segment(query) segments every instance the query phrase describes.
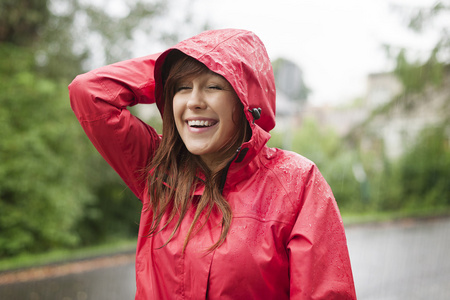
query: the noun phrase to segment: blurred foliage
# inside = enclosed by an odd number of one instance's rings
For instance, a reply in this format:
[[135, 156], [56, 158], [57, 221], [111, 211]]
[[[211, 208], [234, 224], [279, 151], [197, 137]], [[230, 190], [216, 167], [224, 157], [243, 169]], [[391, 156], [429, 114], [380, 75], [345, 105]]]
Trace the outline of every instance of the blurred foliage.
[[85, 204], [83, 214], [76, 225], [76, 229], [78, 233], [82, 238], [79, 245], [84, 246], [96, 244], [124, 238], [134, 238], [138, 230], [139, 219], [142, 206], [141, 203], [128, 188], [117, 174], [99, 155], [93, 147], [89, 144], [90, 148], [91, 157], [80, 162], [88, 165], [88, 169], [85, 175], [91, 193], [95, 196], [95, 200]]
[[140, 210], [139, 201], [124, 187], [121, 180], [114, 172], [98, 155], [78, 125], [68, 103], [67, 85], [37, 75], [33, 72], [34, 55], [24, 48], [6, 44], [1, 44], [0, 53], [5, 59], [0, 62], [0, 87], [2, 91], [0, 98], [0, 192], [0, 256], [14, 255], [24, 251], [37, 252], [56, 247], [70, 247], [101, 242], [110, 237], [129, 236], [136, 233]]
[[[363, 192], [365, 192], [355, 178], [353, 172], [353, 166], [358, 162], [356, 151], [347, 148], [337, 133], [330, 128], [321, 126], [312, 118], [306, 118], [300, 128], [294, 131], [292, 141], [292, 151], [300, 154], [313, 161], [318, 167], [332, 189], [339, 206], [344, 209], [358, 210], [362, 205]], [[271, 147], [283, 148], [283, 139], [286, 138], [286, 134], [282, 132], [278, 132], [274, 131], [271, 138], [267, 144]]]
[[[158, 16], [165, 13], [165, 9], [170, 1], [158, 0], [160, 1], [138, 0], [117, 2], [110, 6], [106, 0], [89, 1], [75, 0], [71, 1], [65, 0], [47, 0], [51, 15], [47, 25], [40, 31], [40, 44], [35, 48], [39, 71], [53, 78], [67, 77], [72, 78], [83, 70], [115, 62], [131, 56], [135, 46], [136, 32], [142, 32], [149, 39], [157, 40], [158, 34], [154, 32], [154, 19]], [[107, 9], [116, 6], [121, 4], [118, 10]]]
[[[431, 30], [435, 34], [437, 34], [437, 38], [429, 53], [424, 56], [418, 57], [413, 57], [414, 49], [399, 48], [394, 56], [395, 60], [395, 66], [394, 73], [401, 81], [405, 89], [404, 93], [417, 93], [422, 91], [428, 86], [440, 87], [443, 83], [443, 78], [448, 74], [450, 62], [450, 30], [449, 26], [450, 14], [450, 5], [444, 1], [438, 1], [430, 7], [409, 8], [401, 7], [400, 10], [405, 16], [406, 13], [408, 22], [407, 27], [417, 34], [427, 34], [427, 30]], [[391, 45], [384, 45], [390, 54], [393, 50]]]
[[449, 123], [433, 127], [424, 128], [417, 140], [414, 146], [409, 149], [401, 159], [399, 163], [399, 179], [403, 197], [409, 198], [408, 205], [413, 207], [430, 206], [450, 206], [450, 127]]
[[40, 31], [45, 27], [50, 17], [50, 13], [47, 8], [47, 0], [36, 0], [32, 1], [26, 0], [2, 0], [0, 3], [0, 41], [22, 46], [29, 46], [38, 39]]
[[377, 172], [376, 185], [380, 190], [375, 200], [380, 210], [418, 210], [433, 207], [450, 207], [450, 144], [450, 111], [449, 103], [450, 97], [449, 90], [445, 85], [450, 79], [450, 36], [448, 19], [450, 21], [450, 5], [444, 1], [438, 1], [430, 7], [413, 8], [409, 12], [407, 27], [419, 34], [426, 34], [428, 30], [433, 30], [437, 35], [437, 39], [430, 52], [423, 58], [413, 58], [410, 54], [414, 49], [400, 49], [395, 59], [395, 66], [394, 73], [400, 80], [404, 89], [402, 93], [396, 97], [382, 109], [376, 113], [388, 114], [392, 110], [401, 108], [406, 111], [414, 108], [417, 101], [433, 101], [429, 96], [417, 96], [425, 95], [426, 91], [435, 91], [431, 95], [437, 96], [441, 93], [446, 99], [438, 113], [443, 116], [438, 123], [424, 127], [415, 141], [397, 161], [385, 161], [381, 172]]
[[[415, 9], [412, 14], [409, 18], [408, 27], [413, 30], [417, 32], [421, 32], [428, 27], [429, 27], [434, 20], [441, 15], [449, 11], [450, 7], [450, 4], [443, 1], [436, 1], [431, 7], [427, 7], [423, 8]], [[448, 30], [448, 28], [443, 28], [443, 30]]]
[[[410, 52], [414, 49], [399, 49], [396, 54], [394, 74], [399, 78], [403, 86], [402, 93], [370, 113], [368, 119], [353, 129], [350, 135], [340, 139], [331, 129], [311, 120], [303, 120], [300, 128], [294, 133], [293, 150], [311, 159], [316, 163], [331, 187], [341, 210], [345, 212], [390, 212], [394, 211], [414, 214], [440, 210], [450, 211], [450, 90], [446, 85], [450, 79], [450, 38], [447, 26], [441, 27], [438, 28], [439, 38], [425, 58], [412, 58]], [[394, 116], [403, 117], [418, 107], [425, 107], [418, 101], [431, 102], [437, 97], [444, 99], [438, 110], [439, 117], [429, 121], [429, 125], [424, 127], [412, 143], [402, 145], [406, 148], [400, 158], [391, 158], [386, 156], [384, 141], [379, 134], [371, 125], [377, 115], [387, 122]], [[448, 21], [450, 6], [439, 1], [433, 7], [416, 9], [410, 11], [409, 24], [411, 29], [422, 32], [438, 18], [444, 18], [444, 23]], [[281, 147], [283, 134], [275, 133], [270, 145]], [[363, 137], [366, 144], [362, 145]]]
[[[450, 124], [446, 122], [438, 125], [424, 128], [415, 142], [398, 160], [390, 160], [381, 155], [381, 166], [379, 157], [374, 157], [374, 152], [362, 152], [357, 148], [352, 147], [338, 136], [331, 128], [322, 127], [315, 121], [308, 118], [294, 134], [292, 150], [310, 159], [315, 162], [332, 189], [341, 211], [349, 213], [401, 211], [407, 214], [413, 212], [425, 212], [443, 208], [448, 210], [450, 206]], [[272, 137], [269, 141], [269, 146], [281, 148], [283, 144], [284, 133], [273, 132]]]
[[[292, 150], [305, 156], [316, 163], [331, 187], [341, 209], [345, 212], [357, 212], [416, 211], [445, 207], [450, 208], [450, 169], [449, 165], [450, 145], [450, 96], [445, 85], [450, 79], [450, 38], [448, 25], [450, 6], [443, 1], [439, 1], [431, 7], [403, 7], [402, 12], [408, 14], [408, 27], [419, 34], [423, 34], [430, 30], [434, 30], [438, 37], [430, 52], [419, 57], [413, 57], [414, 49], [386, 47], [391, 53], [396, 48], [394, 58], [395, 65], [394, 73], [403, 85], [403, 92], [388, 103], [374, 110], [365, 122], [354, 128], [349, 136], [341, 138], [331, 129], [309, 119], [302, 120], [302, 126], [291, 135]], [[447, 98], [439, 113], [445, 115], [439, 123], [433, 122], [429, 127], [425, 127], [413, 143], [406, 148], [404, 154], [398, 159], [388, 158], [384, 151], [384, 141], [375, 128], [370, 127], [376, 116], [383, 116], [388, 119], [394, 115], [408, 112], [419, 107], [418, 101], [432, 101], [436, 94]], [[274, 133], [269, 145], [282, 148], [286, 133]], [[278, 70], [284, 61], [274, 62], [274, 70]], [[362, 138], [370, 141], [370, 146], [362, 146]]]
[[37, 253], [51, 249], [84, 246], [136, 235], [139, 220], [141, 204], [94, 149], [83, 132], [70, 108], [67, 89], [68, 83], [78, 74], [95, 64], [104, 64], [129, 57], [136, 32], [153, 33], [152, 40], [163, 43], [167, 35], [176, 36], [169, 31], [154, 33], [152, 23], [164, 14], [169, 1], [149, 1], [145, 0], [123, 1], [123, 9], [119, 12], [108, 11], [105, 1], [59, 0], [1, 0], [0, 8], [0, 103], [0, 257], [9, 257], [24, 253]]
[[414, 61], [412, 62], [408, 61], [406, 54], [406, 50], [402, 49], [396, 59], [396, 66], [394, 73], [401, 81], [404, 89], [404, 93], [417, 93], [422, 91], [429, 85], [437, 87], [442, 85], [445, 74], [444, 75], [445, 68], [444, 64], [440, 62], [437, 58], [438, 49], [434, 49], [430, 56], [426, 62]]
[[370, 197], [375, 209], [379, 211], [393, 211], [397, 210], [409, 212], [426, 211], [431, 209], [450, 208], [450, 153], [449, 134], [450, 124], [445, 122], [436, 126], [430, 126], [423, 129], [413, 145], [407, 149], [405, 153], [396, 161], [386, 161], [381, 171], [375, 172], [373, 176], [369, 176], [371, 185], [375, 193]]
[[38, 76], [33, 72], [34, 60], [33, 54], [24, 48], [4, 43], [0, 47], [2, 59], [0, 65], [0, 132], [0, 233], [0, 255], [11, 255], [26, 249], [30, 251], [41, 251], [51, 247], [76, 245], [81, 238], [74, 228], [83, 213], [83, 206], [93, 201], [94, 196], [89, 189], [84, 175], [87, 171], [84, 164], [79, 162], [85, 157], [87, 144], [78, 128], [74, 124], [75, 120], [67, 104], [66, 86]]

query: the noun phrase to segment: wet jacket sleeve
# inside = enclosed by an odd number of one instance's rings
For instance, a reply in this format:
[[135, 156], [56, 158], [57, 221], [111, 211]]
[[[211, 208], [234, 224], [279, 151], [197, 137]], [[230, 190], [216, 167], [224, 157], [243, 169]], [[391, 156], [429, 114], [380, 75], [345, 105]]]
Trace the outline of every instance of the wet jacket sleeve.
[[290, 266], [290, 299], [356, 299], [355, 291], [345, 233], [339, 211], [330, 188], [315, 165], [309, 172], [304, 190], [301, 197], [301, 208], [289, 238], [288, 251]]
[[142, 172], [146, 165], [150, 156], [158, 147], [160, 138], [154, 129], [130, 113], [127, 107], [135, 105], [139, 103], [148, 104], [154, 103], [154, 80], [153, 73], [155, 61], [158, 54], [139, 58], [133, 59], [103, 67], [81, 75], [77, 76], [69, 86], [69, 91], [71, 106], [82, 127], [93, 144], [99, 152], [115, 170], [138, 198], [142, 200], [145, 183]]

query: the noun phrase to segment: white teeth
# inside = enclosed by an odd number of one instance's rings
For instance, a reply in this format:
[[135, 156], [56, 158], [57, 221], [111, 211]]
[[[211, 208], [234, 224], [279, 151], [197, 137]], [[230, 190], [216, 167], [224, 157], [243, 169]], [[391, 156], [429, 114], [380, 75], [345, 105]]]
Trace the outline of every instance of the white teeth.
[[189, 122], [188, 120], [188, 125], [191, 126], [197, 126], [208, 127], [213, 125], [214, 123], [210, 121], [200, 120], [190, 120]]

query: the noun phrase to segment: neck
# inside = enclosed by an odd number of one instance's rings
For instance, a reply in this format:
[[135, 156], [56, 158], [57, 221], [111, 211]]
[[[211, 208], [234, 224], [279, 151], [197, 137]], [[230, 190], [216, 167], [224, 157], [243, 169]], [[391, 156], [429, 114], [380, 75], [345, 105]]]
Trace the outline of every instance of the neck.
[[233, 147], [226, 152], [221, 154], [216, 153], [206, 154], [200, 156], [201, 160], [204, 162], [211, 172], [216, 172], [224, 168], [229, 162], [235, 158], [237, 152], [240, 148], [240, 147], [236, 150], [235, 151], [235, 147]]

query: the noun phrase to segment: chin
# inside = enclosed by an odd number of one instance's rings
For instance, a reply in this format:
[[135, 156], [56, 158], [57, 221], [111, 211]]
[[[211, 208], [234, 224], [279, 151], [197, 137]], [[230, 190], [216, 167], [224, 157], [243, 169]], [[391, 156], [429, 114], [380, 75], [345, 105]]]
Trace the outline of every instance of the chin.
[[203, 149], [194, 148], [190, 148], [186, 147], [189, 152], [194, 155], [195, 155], [199, 156], [204, 155], [209, 153]]

